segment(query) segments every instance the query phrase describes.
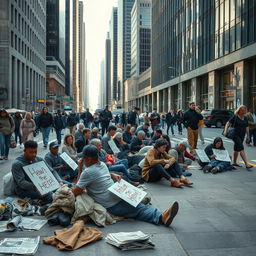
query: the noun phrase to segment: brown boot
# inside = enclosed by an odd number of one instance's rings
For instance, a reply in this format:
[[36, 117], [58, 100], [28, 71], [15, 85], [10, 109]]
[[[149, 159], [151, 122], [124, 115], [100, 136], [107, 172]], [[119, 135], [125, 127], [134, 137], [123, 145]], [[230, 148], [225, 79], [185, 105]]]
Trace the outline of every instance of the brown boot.
[[170, 226], [174, 218], [177, 214], [179, 207], [179, 206], [178, 202], [175, 201], [171, 207], [162, 213], [162, 221], [165, 226], [168, 227]]
[[172, 187], [181, 188], [184, 184], [174, 179], [171, 181], [171, 185]]
[[185, 185], [193, 185], [193, 182], [190, 182], [189, 180], [185, 178], [186, 179], [179, 179], [181, 180], [179, 181]]

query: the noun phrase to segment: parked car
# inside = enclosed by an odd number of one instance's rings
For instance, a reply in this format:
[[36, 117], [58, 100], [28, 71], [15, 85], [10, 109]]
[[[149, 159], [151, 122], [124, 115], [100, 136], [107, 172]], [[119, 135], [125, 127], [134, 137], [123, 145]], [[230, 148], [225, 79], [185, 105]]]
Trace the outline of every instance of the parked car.
[[204, 118], [205, 125], [206, 127], [210, 127], [213, 125], [217, 127], [218, 128], [220, 128], [226, 124], [226, 122], [235, 114], [230, 110], [226, 110], [214, 109], [212, 110], [204, 110], [203, 109], [202, 114]]

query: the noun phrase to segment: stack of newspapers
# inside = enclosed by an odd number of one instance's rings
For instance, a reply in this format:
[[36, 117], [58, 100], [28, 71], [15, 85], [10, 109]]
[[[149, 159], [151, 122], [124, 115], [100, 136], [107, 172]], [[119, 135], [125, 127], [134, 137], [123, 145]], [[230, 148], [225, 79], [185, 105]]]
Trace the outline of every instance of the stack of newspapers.
[[143, 249], [153, 249], [155, 246], [150, 239], [150, 235], [144, 233], [140, 231], [135, 231], [137, 232], [125, 232], [113, 233], [109, 233], [105, 239], [107, 243], [108, 243], [117, 247], [122, 250], [126, 250]]
[[0, 241], [0, 255], [4, 254], [8, 254], [29, 255], [34, 255], [39, 247], [40, 238], [39, 236], [35, 238], [7, 238], [5, 239]]

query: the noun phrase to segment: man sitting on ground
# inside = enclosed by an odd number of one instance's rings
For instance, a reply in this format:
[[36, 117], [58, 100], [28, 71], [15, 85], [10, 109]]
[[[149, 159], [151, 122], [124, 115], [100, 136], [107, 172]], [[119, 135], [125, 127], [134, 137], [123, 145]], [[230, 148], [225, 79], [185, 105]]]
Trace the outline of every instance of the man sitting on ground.
[[144, 125], [139, 126], [137, 129], [135, 134], [137, 135], [139, 131], [142, 131], [140, 130], [144, 131], [146, 139], [150, 139], [149, 126], [150, 126], [149, 123], [144, 123]]
[[130, 147], [130, 148], [132, 152], [139, 152], [141, 148], [142, 148], [146, 145], [143, 144], [143, 141], [145, 137], [145, 132], [143, 131], [139, 131], [137, 136], [134, 137], [131, 142]]
[[[165, 139], [160, 139], [156, 141], [153, 149], [150, 149], [147, 153], [142, 171], [142, 177], [145, 181], [150, 182], [155, 182], [160, 180], [164, 178], [170, 182], [171, 186], [178, 188], [182, 187], [184, 185], [190, 185], [194, 184], [184, 177], [183, 173], [182, 175], [182, 170], [178, 163], [176, 162], [175, 158], [166, 153], [166, 148], [168, 143]], [[175, 180], [172, 176], [179, 176], [180, 181]]]
[[[24, 198], [39, 199], [48, 203], [52, 202], [52, 198], [53, 194], [52, 191], [45, 195], [40, 194], [31, 180], [23, 169], [23, 167], [32, 164], [45, 160], [41, 159], [43, 158], [37, 157], [37, 152], [38, 146], [37, 142], [33, 141], [26, 141], [24, 144], [24, 154], [18, 157], [13, 163], [11, 171], [13, 176], [15, 187], [15, 194], [22, 198]], [[63, 183], [63, 182], [55, 169], [54, 171], [49, 165], [48, 167], [55, 177], [59, 183]]]
[[95, 126], [92, 130], [90, 140], [95, 139], [100, 139], [101, 141], [102, 138], [100, 134], [99, 133], [99, 129], [96, 127]]
[[76, 177], [77, 179], [78, 170], [74, 170], [69, 167], [60, 156], [59, 150], [59, 146], [57, 142], [51, 142], [49, 146], [50, 152], [48, 152], [45, 156], [45, 160], [50, 167], [54, 170], [56, 170], [61, 178], [65, 180], [70, 181], [72, 182]]
[[75, 140], [75, 145], [77, 149], [77, 153], [78, 153], [82, 152], [83, 148], [87, 145], [89, 144], [89, 140], [91, 136], [91, 132], [89, 128], [85, 128], [83, 131], [83, 136], [79, 139], [76, 141]]
[[98, 151], [96, 147], [92, 145], [88, 145], [83, 150], [83, 159], [86, 167], [82, 173], [80, 178], [76, 186], [72, 188], [73, 192], [75, 196], [79, 195], [86, 189], [88, 195], [92, 197], [96, 202], [100, 204], [107, 209], [108, 212], [116, 216], [128, 218], [133, 218], [139, 220], [156, 224], [162, 224], [166, 226], [170, 226], [172, 222], [178, 211], [179, 206], [176, 201], [169, 209], [162, 213], [158, 209], [145, 205], [141, 203], [136, 207], [132, 206], [118, 197], [113, 194], [108, 190], [114, 183], [111, 177], [116, 181], [120, 181], [121, 177], [118, 175], [109, 172], [107, 166], [103, 163], [99, 161], [98, 156]]
[[113, 154], [113, 152], [108, 143], [108, 141], [110, 141], [115, 134], [117, 129], [115, 126], [112, 125], [108, 127], [107, 132], [103, 137], [102, 140], [102, 148], [109, 154]]
[[151, 140], [153, 144], [154, 143], [157, 142], [155, 141], [161, 138], [162, 134], [162, 130], [159, 128], [157, 128], [154, 133]]
[[84, 128], [85, 128], [83, 123], [79, 123], [78, 128], [78, 129], [79, 130], [75, 131], [75, 141], [77, 141], [83, 138], [83, 132]]

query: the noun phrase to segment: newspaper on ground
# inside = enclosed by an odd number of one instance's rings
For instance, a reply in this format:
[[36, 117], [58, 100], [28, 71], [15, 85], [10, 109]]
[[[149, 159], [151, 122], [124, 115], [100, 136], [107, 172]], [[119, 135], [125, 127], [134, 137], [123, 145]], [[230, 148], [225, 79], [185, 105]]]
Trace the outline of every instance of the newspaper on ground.
[[200, 149], [196, 149], [196, 152], [198, 156], [201, 161], [201, 162], [205, 163], [209, 163], [210, 161], [207, 155], [204, 150]]
[[114, 154], [116, 154], [120, 153], [120, 151], [116, 145], [113, 139], [112, 139], [108, 141], [108, 143], [110, 147]]
[[146, 195], [147, 193], [144, 191], [134, 186], [122, 179], [121, 180], [120, 182], [115, 182], [112, 186], [107, 189], [128, 203], [135, 207], [141, 202]]
[[217, 156], [216, 157], [215, 159], [219, 161], [230, 162], [231, 162], [231, 161], [228, 151], [226, 150], [213, 149], [213, 153]]
[[41, 195], [44, 195], [50, 192], [54, 191], [60, 187], [60, 186], [57, 180], [47, 166], [44, 161], [41, 161], [36, 163], [25, 166], [23, 168], [25, 172], [29, 177]]
[[76, 170], [78, 168], [78, 164], [65, 152], [63, 152], [60, 156], [64, 161], [72, 170]]
[[9, 254], [28, 255], [34, 255], [36, 252], [39, 246], [40, 238], [40, 236], [39, 236], [35, 238], [6, 238], [0, 241], [0, 253], [5, 254]]
[[26, 218], [21, 216], [17, 216], [12, 219], [8, 221], [0, 221], [0, 232], [11, 232], [17, 230], [37, 231], [41, 229], [47, 222], [48, 221], [44, 219], [40, 219]]
[[140, 231], [135, 231], [137, 232], [125, 232], [113, 233], [109, 233], [105, 239], [107, 243], [113, 245], [122, 250], [126, 250], [143, 249], [153, 249], [155, 246], [150, 239], [151, 236]]

